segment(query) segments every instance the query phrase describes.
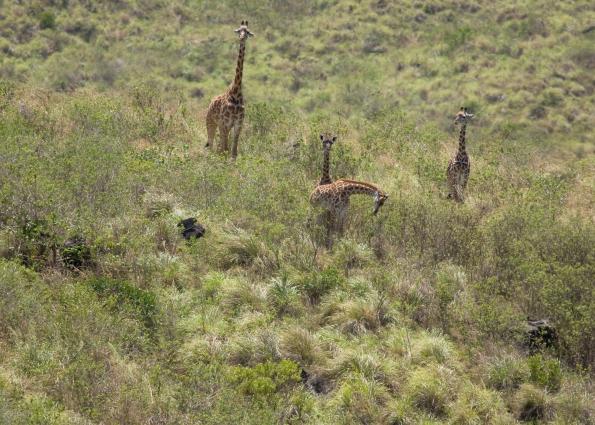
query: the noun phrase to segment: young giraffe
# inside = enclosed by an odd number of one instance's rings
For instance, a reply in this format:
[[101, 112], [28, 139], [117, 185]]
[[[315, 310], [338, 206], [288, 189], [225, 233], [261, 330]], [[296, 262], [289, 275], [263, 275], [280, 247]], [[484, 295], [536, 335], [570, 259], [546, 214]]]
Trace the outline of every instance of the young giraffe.
[[319, 185], [323, 185], [333, 183], [330, 175], [330, 151], [333, 144], [336, 140], [336, 136], [332, 136], [323, 134], [320, 134], [320, 138], [322, 142], [323, 146], [323, 159], [322, 176], [318, 184]]
[[340, 235], [344, 234], [343, 233], [349, 205], [350, 197], [353, 195], [362, 194], [374, 197], [374, 203], [373, 214], [376, 215], [389, 196], [376, 186], [369, 183], [345, 179], [341, 179], [329, 184], [318, 185], [310, 195], [310, 203], [314, 206], [318, 206], [322, 207], [328, 212], [327, 233], [327, 243], [330, 244], [330, 234], [332, 229]]
[[228, 138], [230, 130], [233, 130], [233, 139], [231, 153], [231, 158], [236, 158], [238, 141], [242, 126], [244, 117], [244, 102], [241, 88], [246, 39], [254, 35], [248, 28], [248, 21], [242, 21], [240, 27], [234, 31], [239, 35], [240, 44], [236, 70], [234, 80], [228, 89], [222, 94], [213, 98], [208, 108], [206, 118], [207, 134], [208, 138], [206, 146], [213, 148], [217, 127], [219, 130], [220, 142], [218, 150], [220, 153], [228, 151]]
[[455, 124], [461, 124], [458, 149], [455, 155], [449, 162], [447, 170], [447, 180], [450, 192], [447, 198], [452, 199], [458, 202], [464, 202], [464, 191], [466, 187], [470, 172], [470, 164], [469, 157], [465, 149], [466, 126], [468, 121], [474, 116], [467, 112], [467, 107], [462, 107], [455, 117]]

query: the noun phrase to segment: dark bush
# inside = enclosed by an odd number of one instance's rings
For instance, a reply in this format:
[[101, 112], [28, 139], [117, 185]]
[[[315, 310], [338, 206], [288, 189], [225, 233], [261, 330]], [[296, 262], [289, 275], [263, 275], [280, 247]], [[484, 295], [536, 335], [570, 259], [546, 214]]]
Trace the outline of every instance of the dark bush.
[[39, 24], [41, 29], [54, 29], [56, 25], [56, 19], [54, 14], [50, 11], [43, 11], [39, 16]]

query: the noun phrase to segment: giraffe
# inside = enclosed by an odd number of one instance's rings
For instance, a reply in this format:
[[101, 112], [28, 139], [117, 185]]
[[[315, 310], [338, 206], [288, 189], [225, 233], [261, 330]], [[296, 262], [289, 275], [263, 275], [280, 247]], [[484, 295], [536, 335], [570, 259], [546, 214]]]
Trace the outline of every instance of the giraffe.
[[226, 91], [222, 94], [213, 98], [208, 108], [206, 116], [207, 136], [208, 138], [206, 146], [213, 148], [217, 127], [219, 130], [220, 142], [218, 150], [221, 153], [228, 151], [228, 138], [230, 130], [234, 131], [232, 135], [233, 138], [231, 152], [232, 159], [237, 158], [237, 151], [238, 141], [242, 126], [244, 117], [244, 102], [241, 90], [243, 67], [245, 52], [245, 46], [247, 38], [254, 35], [248, 28], [248, 21], [242, 21], [240, 27], [234, 31], [239, 35], [239, 51], [234, 80]]
[[340, 235], [344, 234], [343, 233], [351, 195], [362, 194], [373, 197], [374, 203], [373, 214], [376, 215], [388, 197], [386, 193], [373, 184], [357, 181], [344, 179], [340, 179], [332, 183], [326, 184], [319, 184], [310, 195], [310, 203], [314, 206], [321, 206], [326, 210], [327, 244], [328, 248], [332, 245], [331, 232], [334, 231]]
[[470, 164], [469, 157], [465, 149], [466, 133], [466, 129], [467, 123], [475, 114], [469, 114], [466, 107], [461, 107], [454, 120], [455, 125], [461, 124], [458, 149], [456, 153], [449, 162], [447, 170], [447, 180], [450, 192], [447, 198], [452, 199], [458, 202], [464, 202], [464, 191], [466, 187], [470, 172]]
[[330, 175], [330, 150], [333, 144], [337, 140], [336, 136], [332, 136], [323, 134], [320, 134], [320, 138], [322, 142], [323, 146], [323, 159], [322, 176], [318, 184], [319, 185], [329, 184], [333, 182]]

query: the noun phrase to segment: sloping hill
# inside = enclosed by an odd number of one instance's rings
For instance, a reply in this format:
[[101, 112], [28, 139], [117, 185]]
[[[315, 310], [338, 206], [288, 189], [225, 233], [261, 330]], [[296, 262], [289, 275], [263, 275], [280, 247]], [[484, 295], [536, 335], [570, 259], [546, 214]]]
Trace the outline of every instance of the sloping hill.
[[[591, 2], [327, 1], [63, 1], [0, 2], [0, 371], [0, 424], [181, 424], [350, 423], [435, 424], [593, 423], [595, 416], [593, 401], [595, 234], [594, 214], [595, 164], [593, 153], [593, 42], [595, 10]], [[377, 217], [369, 200], [353, 198], [346, 236], [328, 251], [307, 197], [320, 177], [321, 149], [318, 134], [327, 130], [339, 135], [332, 151], [332, 176], [374, 181], [390, 194]], [[245, 70], [246, 120], [237, 163], [205, 151], [204, 108], [232, 80], [237, 44], [233, 29], [246, 17], [257, 36], [249, 40]], [[445, 167], [457, 143], [452, 117], [463, 104], [477, 114], [467, 131], [472, 167], [466, 204], [456, 205], [446, 199]], [[557, 346], [531, 353], [526, 346], [526, 317], [548, 318], [558, 332]], [[193, 215], [208, 229], [204, 239], [183, 241], [177, 222]]]

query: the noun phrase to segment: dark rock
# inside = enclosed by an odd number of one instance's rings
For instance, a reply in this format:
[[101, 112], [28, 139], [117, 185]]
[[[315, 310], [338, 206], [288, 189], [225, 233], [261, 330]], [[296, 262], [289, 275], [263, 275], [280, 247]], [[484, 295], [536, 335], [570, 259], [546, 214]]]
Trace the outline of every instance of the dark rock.
[[544, 118], [547, 114], [547, 112], [543, 106], [537, 106], [531, 110], [529, 116], [532, 119], [540, 119]]
[[190, 218], [189, 218], [182, 220], [178, 223], [178, 227], [182, 227], [185, 229], [190, 228], [197, 222], [196, 218], [192, 217]]
[[301, 372], [301, 379], [304, 385], [315, 394], [327, 394], [330, 390], [330, 384], [327, 379], [321, 376], [314, 375], [309, 373], [304, 369], [302, 367]]
[[555, 346], [557, 339], [557, 335], [555, 327], [546, 320], [534, 320], [528, 319], [526, 327], [526, 338], [528, 347], [533, 350], [539, 349], [544, 347], [547, 348]]
[[440, 12], [444, 10], [445, 8], [444, 6], [435, 4], [428, 4], [423, 6], [423, 11], [427, 14], [432, 15]]
[[203, 90], [199, 88], [196, 88], [191, 91], [191, 95], [192, 97], [200, 99], [200, 98], [204, 97], [204, 92]]
[[195, 218], [191, 217], [180, 221], [177, 226], [183, 228], [182, 232], [182, 236], [187, 240], [193, 238], [197, 238], [197, 239], [205, 235], [206, 229], [200, 224], [198, 224]]
[[489, 103], [494, 103], [503, 101], [505, 99], [505, 95], [501, 94], [489, 94], [491, 95], [486, 95], [485, 98]]

